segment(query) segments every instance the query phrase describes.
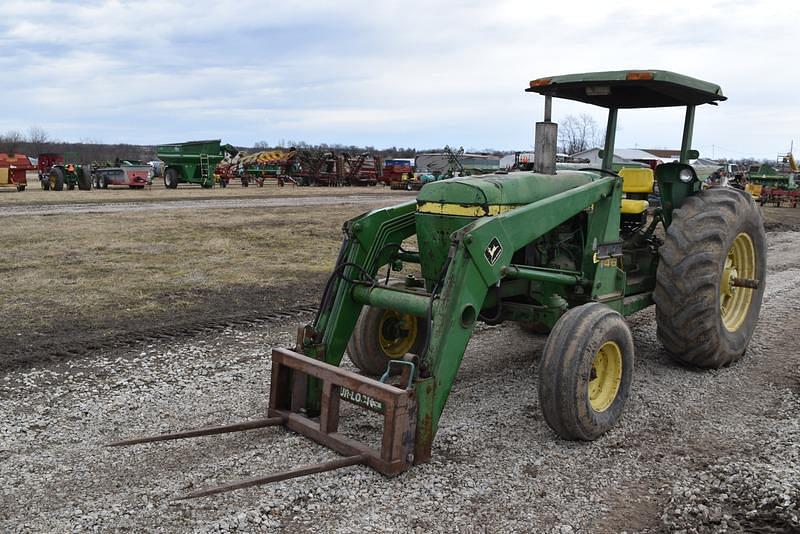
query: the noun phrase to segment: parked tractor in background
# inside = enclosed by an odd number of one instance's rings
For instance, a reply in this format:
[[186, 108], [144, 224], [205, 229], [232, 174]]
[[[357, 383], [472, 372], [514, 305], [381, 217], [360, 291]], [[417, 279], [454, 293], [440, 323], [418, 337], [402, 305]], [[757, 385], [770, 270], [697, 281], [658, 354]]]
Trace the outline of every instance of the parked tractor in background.
[[0, 153], [0, 188], [14, 188], [18, 191], [24, 191], [27, 186], [27, 172], [36, 169], [27, 156], [20, 154], [10, 154]]
[[181, 183], [199, 184], [204, 188], [210, 188], [214, 186], [214, 171], [218, 163], [222, 161], [227, 151], [233, 154], [239, 151], [230, 145], [221, 145], [221, 140], [205, 140], [163, 145], [157, 147], [157, 158], [163, 162], [163, 173], [165, 188], [174, 189]]
[[69, 190], [79, 189], [87, 191], [91, 189], [91, 175], [89, 166], [85, 166], [78, 163], [78, 155], [73, 153], [60, 154], [49, 153], [38, 155], [38, 169], [42, 190], [61, 191], [65, 188]]
[[[699, 156], [691, 147], [696, 106], [727, 100], [717, 85], [663, 70], [601, 72], [534, 79], [527, 90], [544, 96], [544, 121], [536, 123], [534, 171], [452, 178], [425, 185], [414, 200], [361, 215], [344, 223], [344, 240], [312, 324], [300, 328], [293, 349], [273, 348], [267, 418], [226, 426], [118, 442], [128, 444], [283, 425], [341, 453], [345, 458], [191, 493], [195, 497], [362, 463], [386, 475], [395, 475], [431, 458], [433, 442], [466, 348], [478, 322], [493, 324], [514, 320], [530, 331], [549, 334], [538, 364], [538, 406], [551, 429], [564, 440], [594, 440], [613, 428], [622, 416], [634, 379], [634, 341], [625, 317], [655, 304], [656, 335], [674, 361], [696, 368], [720, 368], [743, 357], [758, 319], [766, 280], [766, 240], [760, 213], [749, 194], [723, 186], [704, 190], [689, 161]], [[679, 161], [617, 173], [611, 170], [619, 108], [685, 107], [684, 128]], [[557, 125], [551, 121], [552, 99], [563, 98], [607, 108], [608, 118], [601, 168], [556, 170]], [[377, 447], [356, 441], [339, 431], [342, 401], [382, 415], [384, 434]], [[390, 278], [391, 271], [402, 271], [405, 262], [421, 274]], [[361, 375], [339, 368], [346, 351]], [[646, 196], [659, 184], [660, 204], [650, 207]]]

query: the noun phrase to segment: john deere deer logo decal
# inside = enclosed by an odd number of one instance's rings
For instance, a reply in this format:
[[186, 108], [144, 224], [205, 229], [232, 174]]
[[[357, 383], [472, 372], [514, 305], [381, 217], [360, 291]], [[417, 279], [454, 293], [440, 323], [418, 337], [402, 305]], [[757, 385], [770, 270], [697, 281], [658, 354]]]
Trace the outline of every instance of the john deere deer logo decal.
[[489, 264], [493, 266], [502, 254], [502, 247], [498, 239], [494, 237], [486, 248], [484, 253], [487, 260]]

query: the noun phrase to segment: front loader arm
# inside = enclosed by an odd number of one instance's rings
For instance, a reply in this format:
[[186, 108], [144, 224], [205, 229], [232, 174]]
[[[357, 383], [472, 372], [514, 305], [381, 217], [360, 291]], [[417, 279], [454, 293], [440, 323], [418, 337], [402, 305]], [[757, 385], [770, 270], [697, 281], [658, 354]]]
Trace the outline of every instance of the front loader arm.
[[[296, 351], [335, 366], [339, 365], [363, 305], [353, 299], [353, 289], [357, 281], [374, 280], [378, 269], [389, 261], [403, 240], [414, 234], [415, 201], [410, 201], [399, 205], [375, 210], [348, 221], [344, 226], [345, 238], [334, 270], [326, 285], [319, 311], [311, 327], [303, 329]], [[319, 411], [321, 386], [317, 379], [309, 378], [306, 405], [308, 412], [313, 413]]]
[[428, 405], [420, 399], [418, 406], [416, 454], [418, 458], [428, 453], [441, 416], [474, 326], [487, 295], [488, 289], [501, 281], [510, 265], [513, 253], [589, 207], [607, 216], [602, 224], [601, 237], [618, 236], [621, 181], [619, 177], [606, 177], [525, 206], [491, 217], [483, 217], [453, 234], [448, 266], [441, 292], [434, 306], [430, 343], [426, 354], [422, 356], [434, 383], [428, 385], [424, 379], [418, 387], [418, 396], [430, 396], [431, 401]]
[[[418, 462], [429, 456], [432, 441], [467, 345], [490, 288], [500, 282], [507, 274], [513, 253], [586, 209], [597, 213], [595, 229], [590, 222], [589, 235], [595, 233], [601, 240], [619, 234], [620, 178], [615, 176], [601, 178], [587, 184], [492, 217], [482, 217], [453, 234], [447, 265], [439, 287], [435, 289], [431, 306], [430, 335], [426, 351], [420, 355], [422, 371], [415, 385], [418, 409], [415, 454]], [[373, 286], [370, 282], [381, 266], [389, 262], [398, 244], [415, 233], [414, 219], [415, 205], [413, 201], [395, 207], [376, 210], [345, 224], [346, 239], [319, 313], [311, 331], [304, 334], [302, 353], [338, 367], [351, 336], [363, 304], [392, 308], [420, 316], [429, 297], [418, 295], [403, 296], [399, 290]], [[320, 385], [310, 378], [306, 407], [313, 414], [319, 405]]]
[[[328, 364], [339, 365], [362, 305], [352, 299], [353, 281], [367, 281], [377, 275], [377, 270], [386, 263], [404, 240], [414, 234], [414, 200], [395, 206], [375, 210], [347, 222], [344, 227], [345, 239], [335, 268], [326, 288], [320, 311], [313, 325], [314, 339], [306, 338], [304, 349], [305, 354], [316, 357], [320, 355]], [[324, 346], [324, 355], [316, 352]]]

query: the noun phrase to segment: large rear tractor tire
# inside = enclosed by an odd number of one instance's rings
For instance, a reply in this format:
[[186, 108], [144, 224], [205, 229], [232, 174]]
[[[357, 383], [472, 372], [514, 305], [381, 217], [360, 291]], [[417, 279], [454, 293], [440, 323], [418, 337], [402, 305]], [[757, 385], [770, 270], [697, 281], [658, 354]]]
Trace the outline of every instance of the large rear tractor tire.
[[65, 178], [64, 170], [58, 167], [53, 167], [49, 173], [49, 186], [50, 190], [57, 191], [62, 191], [64, 186]]
[[177, 169], [172, 168], [167, 168], [164, 174], [164, 183], [166, 188], [171, 189], [176, 189], [178, 185], [178, 180], [179, 178]]
[[78, 178], [78, 189], [82, 191], [87, 191], [91, 190], [92, 182], [90, 173], [86, 169], [82, 168], [76, 169], [76, 171]]
[[[681, 207], [673, 212], [673, 221], [666, 233], [665, 243], [659, 250], [660, 260], [657, 273], [657, 282], [653, 297], [656, 304], [657, 333], [659, 339], [671, 357], [681, 363], [703, 368], [720, 368], [741, 358], [753, 334], [764, 294], [766, 273], [766, 241], [762, 218], [751, 196], [739, 190], [719, 187], [706, 190], [685, 200]], [[757, 288], [741, 287], [742, 280], [758, 281]]]
[[588, 303], [569, 310], [557, 321], [546, 342], [539, 368], [539, 402], [546, 422], [562, 438], [572, 440], [594, 440], [614, 426], [621, 416], [631, 387], [634, 363], [634, 346], [630, 330], [623, 316], [602, 303]]
[[[349, 358], [357, 368], [367, 375], [379, 375], [386, 371], [389, 360], [402, 358], [408, 353], [419, 354], [425, 343], [427, 332], [427, 324], [425, 319], [392, 310], [365, 305], [362, 310], [347, 348]], [[402, 281], [393, 281], [388, 284], [394, 286], [404, 285]]]

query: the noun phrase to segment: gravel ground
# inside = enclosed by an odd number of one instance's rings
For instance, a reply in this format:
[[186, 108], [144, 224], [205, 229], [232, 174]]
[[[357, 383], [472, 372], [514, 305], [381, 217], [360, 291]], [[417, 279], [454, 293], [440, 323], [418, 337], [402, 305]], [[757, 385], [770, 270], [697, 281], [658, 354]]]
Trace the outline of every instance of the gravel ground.
[[[592, 444], [559, 441], [540, 416], [537, 397], [537, 363], [545, 338], [525, 334], [513, 325], [481, 328], [471, 341], [436, 438], [433, 461], [390, 480], [362, 466], [194, 501], [175, 501], [176, 497], [194, 489], [335, 457], [334, 453], [279, 428], [118, 449], [101, 446], [113, 438], [260, 417], [266, 404], [270, 348], [292, 345], [295, 324], [275, 324], [237, 329], [168, 344], [144, 345], [128, 352], [103, 353], [10, 372], [0, 378], [0, 530], [12, 532], [133, 530], [137, 531], [266, 532], [275, 530], [321, 532], [463, 532], [776, 531], [800, 530], [800, 381], [796, 361], [800, 311], [800, 232], [769, 233], [769, 272], [760, 321], [746, 358], [727, 369], [697, 372], [674, 365], [657, 343], [653, 308], [628, 318], [636, 341], [637, 364], [633, 392], [621, 424]], [[372, 435], [373, 420], [352, 410], [345, 412], [351, 433]]]

